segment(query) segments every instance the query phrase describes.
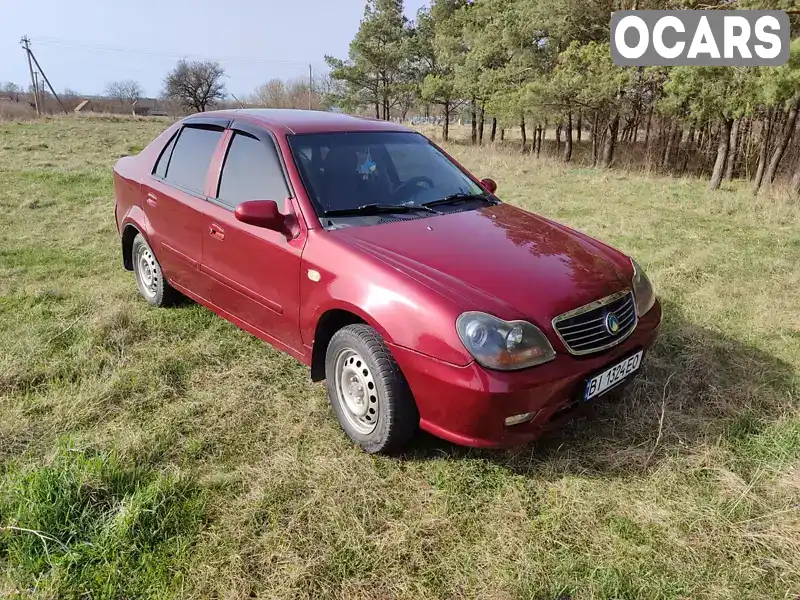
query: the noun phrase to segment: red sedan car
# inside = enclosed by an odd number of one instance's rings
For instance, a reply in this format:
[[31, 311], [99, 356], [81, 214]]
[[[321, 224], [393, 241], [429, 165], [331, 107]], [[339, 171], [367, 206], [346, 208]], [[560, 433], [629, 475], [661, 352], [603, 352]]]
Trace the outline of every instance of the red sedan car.
[[324, 112], [277, 110], [239, 110], [197, 114], [174, 124], [136, 156], [121, 158], [115, 168], [115, 214], [125, 268], [133, 271], [141, 294], [153, 305], [167, 306], [180, 292], [309, 366], [313, 380], [326, 380], [333, 412], [349, 437], [369, 453], [401, 449], [419, 428], [461, 445], [500, 448], [532, 441], [556, 414], [606, 393], [636, 374], [661, 325], [661, 309], [646, 275], [633, 259], [588, 236], [497, 200], [494, 181], [476, 179], [440, 148], [420, 134], [397, 124]]

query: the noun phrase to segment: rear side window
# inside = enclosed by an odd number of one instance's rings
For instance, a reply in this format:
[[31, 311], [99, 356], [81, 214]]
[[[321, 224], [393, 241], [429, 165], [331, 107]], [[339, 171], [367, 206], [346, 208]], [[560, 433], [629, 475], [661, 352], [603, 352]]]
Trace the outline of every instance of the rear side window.
[[184, 127], [177, 140], [166, 173], [167, 181], [202, 194], [204, 191], [207, 172], [216, 147], [223, 134], [221, 129], [205, 127]]
[[171, 138], [169, 142], [163, 150], [153, 172], [157, 177], [164, 178], [166, 177], [167, 170], [171, 155], [178, 136], [177, 134]]
[[223, 166], [218, 191], [218, 199], [224, 203], [233, 206], [243, 201], [252, 200], [274, 200], [283, 211], [284, 201], [289, 194], [277, 152], [271, 141], [262, 141], [246, 133], [236, 132], [232, 138]]

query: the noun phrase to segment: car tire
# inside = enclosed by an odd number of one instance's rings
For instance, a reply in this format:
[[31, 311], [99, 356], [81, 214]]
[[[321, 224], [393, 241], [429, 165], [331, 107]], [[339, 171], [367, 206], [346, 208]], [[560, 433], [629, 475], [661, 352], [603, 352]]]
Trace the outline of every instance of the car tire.
[[363, 324], [353, 324], [340, 329], [332, 338], [327, 348], [325, 366], [327, 387], [332, 408], [342, 428], [355, 443], [368, 453], [389, 453], [403, 450], [417, 431], [419, 424], [419, 413], [407, 382], [384, 341], [375, 329]]
[[160, 307], [169, 306], [175, 303], [180, 295], [164, 278], [161, 268], [150, 246], [141, 234], [137, 234], [133, 241], [131, 253], [133, 269], [138, 289], [141, 295], [152, 305]]

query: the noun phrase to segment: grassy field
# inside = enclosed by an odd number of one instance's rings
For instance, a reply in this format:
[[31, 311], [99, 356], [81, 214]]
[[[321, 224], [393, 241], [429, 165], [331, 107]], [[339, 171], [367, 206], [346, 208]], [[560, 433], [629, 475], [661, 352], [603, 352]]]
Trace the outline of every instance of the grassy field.
[[701, 180], [657, 178], [560, 165], [528, 156], [451, 144], [450, 149], [479, 175], [496, 177], [501, 198], [577, 227], [634, 255], [647, 269], [663, 300], [665, 329], [641, 376], [625, 396], [600, 402], [568, 426], [534, 445], [506, 452], [467, 451], [421, 435], [408, 455], [394, 458], [367, 456], [350, 445], [332, 416], [322, 384], [311, 384], [304, 367], [196, 305], [154, 310], [138, 297], [132, 275], [122, 269], [114, 224], [111, 167], [118, 157], [136, 152], [166, 126], [155, 120], [68, 118], [0, 126], [0, 597], [71, 598], [468, 598], [553, 600], [655, 598], [728, 599], [795, 599], [800, 593], [800, 249], [799, 208], [778, 200], [754, 199], [738, 184], [710, 194]]

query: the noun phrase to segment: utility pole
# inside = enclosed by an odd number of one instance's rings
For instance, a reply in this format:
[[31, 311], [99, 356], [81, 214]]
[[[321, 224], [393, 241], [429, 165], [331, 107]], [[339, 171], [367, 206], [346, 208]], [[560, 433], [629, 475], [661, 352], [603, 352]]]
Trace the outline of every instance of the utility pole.
[[241, 109], [245, 109], [245, 107], [243, 103], [232, 93], [231, 94], [232, 98], [238, 103]]
[[53, 87], [44, 72], [35, 55], [31, 49], [31, 39], [26, 35], [19, 41], [28, 56], [28, 68], [31, 73], [31, 83], [34, 88], [34, 95], [37, 96], [36, 101], [36, 114], [41, 116], [41, 108], [39, 100], [39, 86], [34, 75], [33, 70], [32, 60], [47, 85], [63, 111], [68, 115], [69, 113]]
[[69, 114], [66, 108], [50, 83], [46, 75], [38, 62], [38, 61], [33, 53], [30, 49], [28, 44], [29, 40], [27, 40], [26, 45], [26, 49], [30, 59], [31, 58], [41, 74], [45, 82], [49, 88], [51, 92], [58, 102], [61, 108], [65, 114]]
[[28, 63], [31, 82], [34, 92], [34, 100], [37, 116], [41, 115], [39, 104], [36, 80], [34, 74], [29, 46], [30, 39], [26, 36], [23, 36], [20, 42], [26, 53]]
[[45, 99], [42, 90], [39, 78], [39, 72], [34, 70], [34, 87], [35, 103], [39, 108], [42, 113], [46, 113]]
[[308, 98], [308, 109], [311, 110], [312, 108], [312, 95], [313, 83], [312, 66], [309, 62], [309, 75]]

